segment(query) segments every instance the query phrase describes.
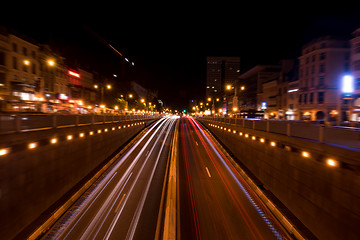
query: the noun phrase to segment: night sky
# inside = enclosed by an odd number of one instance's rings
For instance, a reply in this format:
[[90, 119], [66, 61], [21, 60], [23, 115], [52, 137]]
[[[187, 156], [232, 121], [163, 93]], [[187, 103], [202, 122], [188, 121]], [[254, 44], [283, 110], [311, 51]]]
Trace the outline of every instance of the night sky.
[[126, 6], [121, 2], [117, 5], [103, 7], [98, 1], [97, 6], [92, 6], [88, 9], [72, 8], [59, 9], [44, 14], [28, 11], [18, 14], [29, 14], [31, 21], [15, 21], [14, 18], [5, 20], [3, 24], [12, 27], [42, 42], [48, 42], [56, 45], [65, 56], [70, 55], [83, 64], [87, 64], [95, 68], [104, 67], [114, 72], [121, 71], [121, 60], [101, 39], [112, 45], [135, 63], [135, 67], [126, 70], [126, 78], [134, 80], [148, 88], [159, 90], [159, 97], [169, 106], [176, 108], [186, 108], [189, 100], [193, 98], [197, 99], [205, 97], [206, 71], [206, 56], [241, 56], [241, 71], [245, 71], [256, 64], [275, 64], [282, 58], [299, 58], [302, 45], [314, 38], [325, 35], [340, 35], [350, 38], [353, 31], [360, 26], [360, 8], [329, 6], [325, 9], [302, 3], [305, 6], [285, 5], [270, 5], [266, 6], [257, 4], [243, 6], [229, 2], [193, 6], [177, 3], [170, 5], [152, 3], [142, 4], [138, 2]]

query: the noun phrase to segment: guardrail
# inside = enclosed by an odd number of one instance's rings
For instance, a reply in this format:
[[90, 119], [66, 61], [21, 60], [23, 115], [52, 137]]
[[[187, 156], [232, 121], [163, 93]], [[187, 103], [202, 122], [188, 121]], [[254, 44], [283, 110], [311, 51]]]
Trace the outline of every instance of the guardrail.
[[6, 134], [10, 133], [32, 131], [50, 129], [54, 128], [69, 127], [89, 125], [96, 124], [111, 123], [115, 123], [120, 121], [149, 119], [150, 118], [158, 117], [160, 115], [109, 115], [105, 114], [101, 115], [91, 114], [86, 115], [84, 114], [69, 115], [51, 114], [19, 114], [17, 115], [10, 114], [6, 115], [0, 115], [0, 134]]
[[315, 124], [310, 122], [306, 122], [283, 120], [270, 120], [254, 119], [236, 118], [214, 117], [202, 117], [205, 119], [220, 122], [234, 124], [245, 128], [289, 136], [304, 139], [330, 144], [360, 149], [360, 128], [329, 126], [321, 124]]

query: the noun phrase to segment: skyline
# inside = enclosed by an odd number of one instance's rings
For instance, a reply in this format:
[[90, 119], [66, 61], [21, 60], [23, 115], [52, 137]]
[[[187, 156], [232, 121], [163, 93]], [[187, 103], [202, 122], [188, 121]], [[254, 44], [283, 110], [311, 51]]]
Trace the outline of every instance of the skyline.
[[[95, 36], [97, 35], [117, 49], [135, 63], [131, 73], [128, 77], [151, 89], [159, 90], [159, 97], [169, 106], [176, 108], [187, 108], [188, 101], [193, 98], [201, 98], [205, 97], [206, 73], [206, 56], [236, 56], [241, 58], [241, 68], [242, 72], [258, 64], [275, 64], [280, 60], [286, 58], [298, 58], [303, 45], [315, 38], [326, 35], [338, 35], [350, 39], [352, 32], [360, 26], [360, 17], [355, 15], [356, 9], [341, 9], [323, 12], [314, 9], [306, 12], [306, 19], [301, 11], [283, 13], [278, 10], [270, 11], [260, 10], [256, 15], [244, 16], [236, 13], [236, 9], [227, 9], [229, 14], [220, 14], [218, 20], [210, 20], [214, 11], [207, 13], [195, 11], [183, 16], [177, 12], [159, 14], [152, 18], [147, 18], [151, 14], [144, 15], [141, 11], [136, 15], [148, 20], [139, 22], [133, 21], [123, 25], [116, 21], [116, 16], [106, 16], [96, 21], [85, 18], [81, 21], [70, 22], [63, 20], [46, 25], [25, 22], [8, 24], [13, 28], [37, 40], [62, 45], [63, 51], [70, 51], [72, 45], [75, 52], [67, 53], [69, 55], [73, 54], [80, 63], [88, 61], [90, 66], [106, 65], [118, 69], [122, 59]], [[91, 34], [92, 30], [96, 35]]]

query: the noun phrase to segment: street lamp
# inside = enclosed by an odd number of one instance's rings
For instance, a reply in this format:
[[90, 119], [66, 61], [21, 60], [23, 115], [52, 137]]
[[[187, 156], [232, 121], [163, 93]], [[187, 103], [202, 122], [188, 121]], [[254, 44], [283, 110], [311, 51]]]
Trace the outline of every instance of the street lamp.
[[100, 86], [101, 90], [100, 88], [101, 99], [101, 103], [103, 103], [104, 90], [105, 86], [107, 90], [111, 90], [112, 88], [113, 87], [109, 84], [105, 85], [103, 84], [97, 85], [99, 84], [95, 84], [93, 87], [96, 89], [98, 89]]
[[51, 66], [55, 66], [55, 61], [51, 59], [50, 58], [47, 62], [48, 65]]

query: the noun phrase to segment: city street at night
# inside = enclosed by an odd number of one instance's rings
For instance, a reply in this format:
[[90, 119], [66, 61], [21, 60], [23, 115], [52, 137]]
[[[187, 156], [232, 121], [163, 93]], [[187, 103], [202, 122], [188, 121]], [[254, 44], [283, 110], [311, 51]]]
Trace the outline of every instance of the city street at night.
[[148, 240], [318, 240], [358, 240], [360, 235], [360, 80], [360, 9], [353, 4], [299, 4], [274, 2], [248, 3], [245, 8], [231, 2], [208, 3], [196, 6], [185, 2], [164, 3], [156, 2], [120, 2], [119, 7], [109, 3], [40, 5], [30, 2], [25, 5], [8, 1], [3, 3], [0, 35], [0, 238], [6, 240], [103, 239]]

